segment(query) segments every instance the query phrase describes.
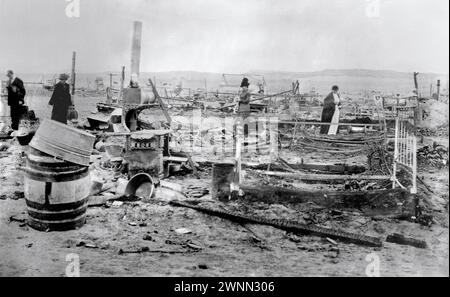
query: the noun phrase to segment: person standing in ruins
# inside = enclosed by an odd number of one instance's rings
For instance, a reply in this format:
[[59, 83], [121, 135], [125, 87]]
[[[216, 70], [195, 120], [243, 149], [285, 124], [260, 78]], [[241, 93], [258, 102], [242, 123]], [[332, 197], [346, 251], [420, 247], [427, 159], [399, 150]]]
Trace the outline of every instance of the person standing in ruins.
[[24, 99], [26, 94], [26, 90], [25, 90], [23, 81], [19, 78], [15, 76], [13, 70], [8, 70], [6, 75], [8, 78], [6, 86], [8, 93], [8, 104], [10, 107], [11, 127], [14, 131], [18, 130], [20, 118], [24, 112]]
[[340, 107], [341, 105], [339, 91], [339, 87], [335, 85], [332, 88], [332, 92], [328, 94], [324, 101], [322, 114], [321, 121], [323, 123], [331, 123], [331, 125], [323, 125], [322, 124], [320, 134], [336, 135], [338, 131], [338, 127], [340, 112]]
[[251, 95], [249, 89], [249, 83], [248, 78], [244, 77], [241, 83], [240, 87], [241, 89], [239, 95], [238, 108], [238, 112], [241, 116], [245, 118], [249, 116], [250, 112], [250, 101]]
[[[237, 103], [235, 107], [235, 112], [236, 110], [239, 116], [236, 120], [234, 129], [235, 137], [241, 137], [239, 136], [248, 137], [248, 125], [247, 121], [250, 114], [250, 101], [251, 95], [249, 89], [249, 83], [248, 78], [244, 77], [241, 83], [240, 88], [241, 88], [237, 97], [236, 96]], [[242, 138], [241, 143], [245, 145]]]
[[49, 103], [50, 106], [53, 106], [52, 112], [51, 119], [59, 122], [65, 124], [67, 124], [68, 113], [69, 107], [73, 105], [71, 96], [70, 91], [70, 86], [67, 82], [69, 75], [65, 74], [61, 74], [59, 77], [59, 81], [56, 85], [50, 100]]

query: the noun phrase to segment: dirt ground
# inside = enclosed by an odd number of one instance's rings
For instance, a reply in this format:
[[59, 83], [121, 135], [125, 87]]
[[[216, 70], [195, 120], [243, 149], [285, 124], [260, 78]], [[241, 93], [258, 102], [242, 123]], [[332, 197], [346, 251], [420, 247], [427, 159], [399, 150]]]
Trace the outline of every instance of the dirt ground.
[[[152, 200], [125, 202], [121, 205], [107, 204], [103, 206], [88, 208], [86, 224], [81, 229], [64, 232], [39, 232], [26, 225], [26, 207], [23, 195], [23, 175], [15, 168], [23, 150], [14, 139], [0, 142], [10, 147], [0, 154], [0, 276], [65, 276], [72, 253], [80, 257], [80, 276], [363, 276], [369, 275], [375, 259], [379, 260], [380, 276], [449, 276], [449, 253], [448, 194], [449, 190], [448, 167], [438, 168], [421, 167], [419, 174], [435, 194], [420, 192], [428, 211], [434, 218], [434, 223], [429, 227], [416, 223], [383, 217], [366, 217], [357, 209], [331, 210], [312, 203], [296, 204], [273, 204], [232, 202], [225, 204], [212, 200], [209, 194], [200, 199], [202, 204], [248, 212], [270, 218], [282, 218], [329, 227], [385, 239], [388, 234], [397, 233], [427, 241], [428, 248], [424, 249], [384, 242], [382, 248], [371, 248], [337, 241], [336, 244], [319, 237], [294, 235], [273, 227], [257, 225], [242, 225], [187, 209], [169, 205], [170, 196], [161, 191]], [[168, 180], [184, 185], [196, 185], [209, 188], [211, 181], [211, 170], [205, 167], [200, 180], [191, 175], [172, 177]], [[96, 167], [91, 175], [107, 177], [109, 173]], [[148, 251], [129, 254], [119, 252], [142, 249], [148, 247]], [[179, 227], [189, 229], [188, 233], [180, 233]], [[448, 135], [440, 139], [448, 143]]]

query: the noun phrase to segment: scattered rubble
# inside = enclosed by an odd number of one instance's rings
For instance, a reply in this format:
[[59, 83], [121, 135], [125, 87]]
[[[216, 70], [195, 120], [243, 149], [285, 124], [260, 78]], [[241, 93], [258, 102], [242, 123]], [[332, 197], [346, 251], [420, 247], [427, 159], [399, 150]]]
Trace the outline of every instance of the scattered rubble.
[[449, 162], [449, 148], [435, 143], [431, 146], [427, 146], [420, 148], [417, 152], [418, 158], [418, 162], [423, 165], [427, 166], [436, 167], [440, 168], [448, 166]]

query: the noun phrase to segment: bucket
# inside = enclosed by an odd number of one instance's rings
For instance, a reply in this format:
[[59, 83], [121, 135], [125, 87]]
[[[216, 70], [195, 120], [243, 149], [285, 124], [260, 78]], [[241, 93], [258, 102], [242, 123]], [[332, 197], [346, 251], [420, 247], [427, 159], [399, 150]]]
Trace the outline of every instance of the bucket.
[[95, 140], [95, 136], [80, 130], [55, 121], [46, 119], [41, 124], [35, 135], [29, 145], [33, 148], [42, 152], [69, 162], [84, 166], [89, 166], [90, 156], [92, 152]]
[[126, 186], [125, 191], [125, 195], [134, 195], [141, 198], [145, 200], [152, 198], [154, 191], [155, 188], [154, 183], [152, 178], [149, 174], [143, 173], [139, 173], [132, 177]]
[[85, 224], [86, 217], [86, 213], [90, 187], [89, 168], [57, 159], [53, 157], [31, 149], [27, 156], [25, 171], [24, 188], [26, 202], [28, 213], [28, 225], [35, 229], [42, 231], [64, 231], [78, 228]]
[[217, 200], [224, 201], [228, 201], [231, 193], [230, 188], [230, 184], [232, 183], [234, 176], [234, 164], [230, 163], [218, 163], [213, 165], [212, 182], [212, 188], [211, 192], [212, 198]]

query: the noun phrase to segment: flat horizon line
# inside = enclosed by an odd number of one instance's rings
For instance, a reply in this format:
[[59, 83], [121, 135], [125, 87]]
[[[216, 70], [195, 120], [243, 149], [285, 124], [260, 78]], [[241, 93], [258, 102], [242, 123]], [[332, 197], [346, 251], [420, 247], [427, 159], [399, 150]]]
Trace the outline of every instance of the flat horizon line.
[[[387, 69], [354, 68], [330, 68], [328, 69], [317, 70], [309, 71], [301, 71], [279, 70], [265, 70], [263, 69], [251, 70], [244, 72], [239, 73], [239, 72], [224, 71], [224, 72], [203, 71], [195, 70], [176, 70], [154, 71], [142, 71], [139, 73], [200, 73], [220, 75], [225, 74], [234, 74], [238, 75], [245, 74], [257, 74], [261, 73], [272, 74], [316, 74], [323, 73], [328, 71], [331, 72], [368, 72], [400, 74], [412, 74], [414, 71], [407, 71]], [[101, 71], [97, 71], [75, 72], [78, 74], [98, 74], [117, 73], [121, 72], [117, 70], [103, 70]], [[55, 75], [61, 72], [20, 72], [23, 74], [50, 75]], [[449, 76], [449, 73], [445, 73], [431, 72], [430, 71], [424, 72], [418, 72], [421, 74], [426, 75], [445, 76]], [[127, 70], [126, 73], [130, 73]]]

